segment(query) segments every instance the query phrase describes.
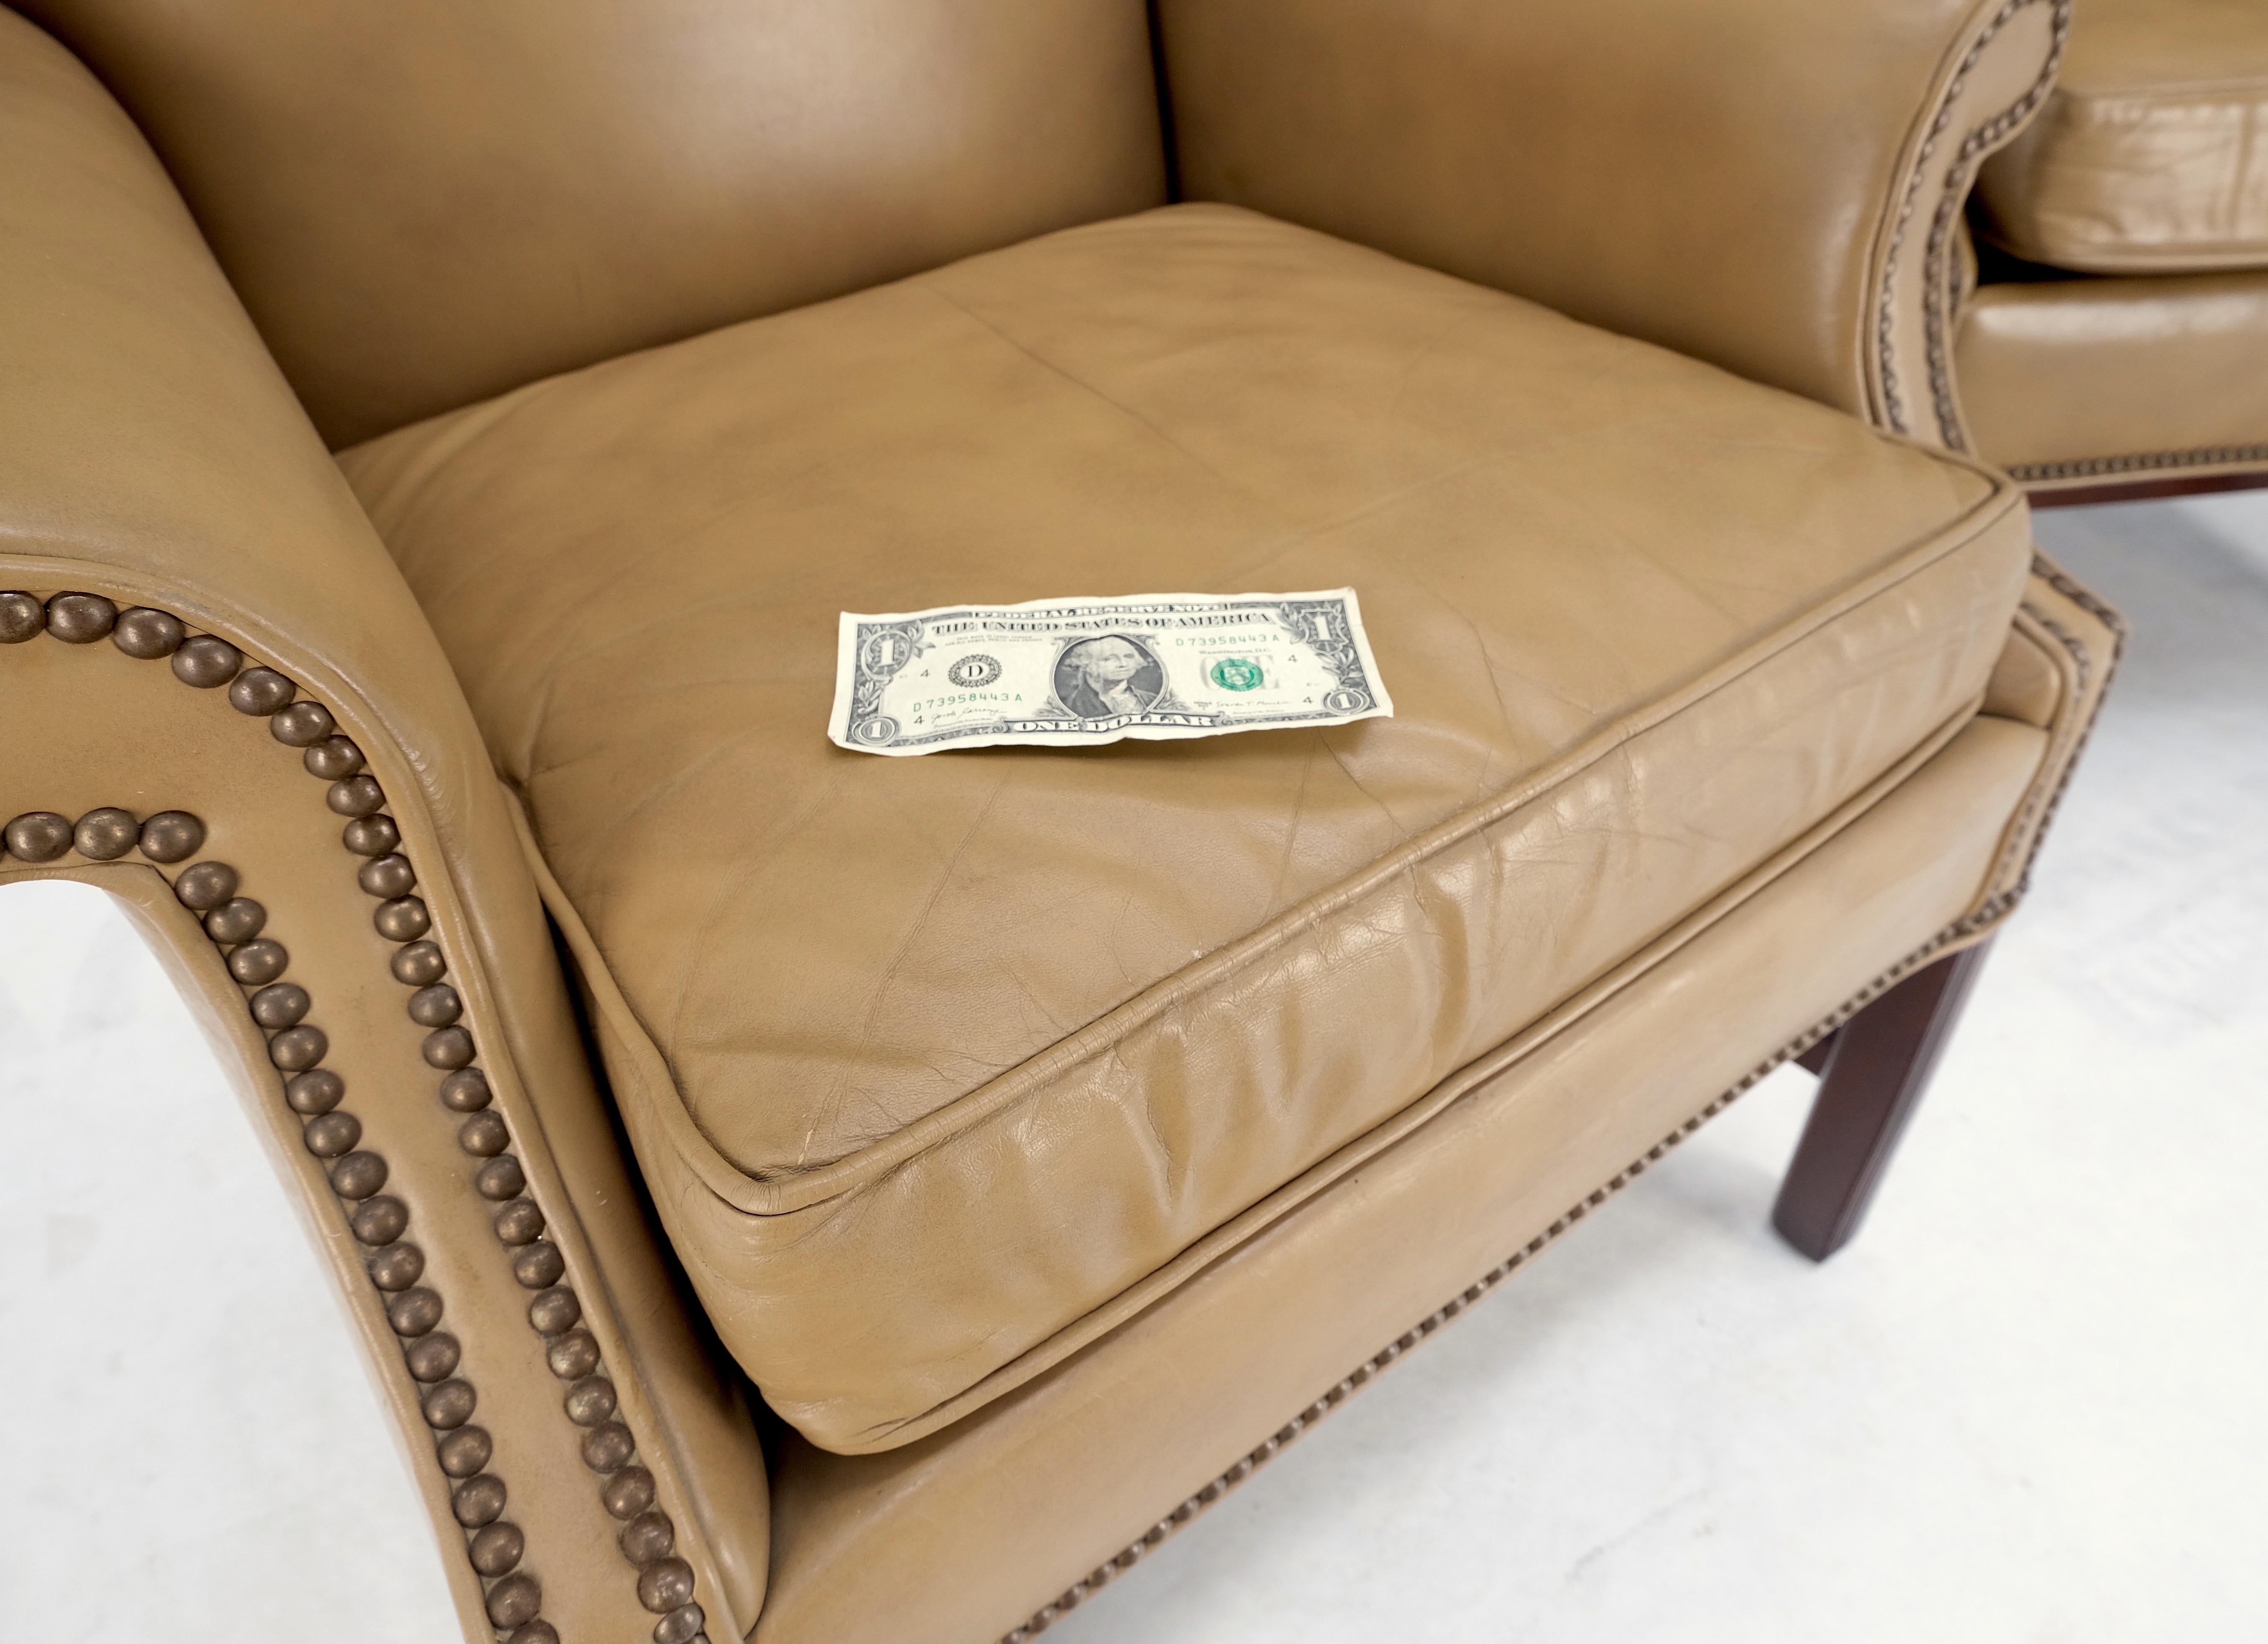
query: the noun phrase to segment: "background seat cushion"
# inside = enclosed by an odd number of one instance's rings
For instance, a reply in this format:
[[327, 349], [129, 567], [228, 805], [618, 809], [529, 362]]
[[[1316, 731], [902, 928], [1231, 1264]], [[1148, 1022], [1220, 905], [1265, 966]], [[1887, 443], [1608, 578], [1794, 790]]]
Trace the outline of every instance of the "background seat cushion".
[[2085, 272], [2171, 273], [2268, 267], [2268, 8], [2253, 0], [2089, 0], [2080, 8], [2056, 88], [2034, 124], [1982, 168], [1977, 188], [1980, 228], [2023, 260]]
[[[1217, 1242], [1342, 1170], [1462, 1067], [1704, 907], [1758, 881], [1959, 728], [1999, 652], [2029, 556], [2021, 513], [2006, 483], [1808, 403], [1395, 260], [1226, 207], [1179, 207], [1055, 235], [886, 287], [589, 369], [351, 451], [341, 460], [436, 623], [556, 884], [591, 985], [617, 1093], [666, 1222], [725, 1339], [780, 1412], [820, 1443], [850, 1450], [900, 1443], [1051, 1361], [1176, 1283]], [[827, 742], [836, 613], [1067, 594], [1342, 586], [1358, 587], [1397, 719], [1200, 741], [877, 759]]]

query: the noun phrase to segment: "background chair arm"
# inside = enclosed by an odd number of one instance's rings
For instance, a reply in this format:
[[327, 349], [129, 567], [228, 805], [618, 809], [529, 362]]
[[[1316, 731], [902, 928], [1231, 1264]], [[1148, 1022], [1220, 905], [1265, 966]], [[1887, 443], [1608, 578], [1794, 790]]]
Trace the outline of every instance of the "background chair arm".
[[1955, 230], [1976, 164], [2017, 132], [2045, 98], [2069, 24], [2065, 0], [1158, 0], [1181, 181], [1188, 197], [1239, 203], [1513, 292], [1614, 331], [1653, 341], [1928, 440], [1966, 448], [1950, 395], [1946, 330], [1960, 267]]

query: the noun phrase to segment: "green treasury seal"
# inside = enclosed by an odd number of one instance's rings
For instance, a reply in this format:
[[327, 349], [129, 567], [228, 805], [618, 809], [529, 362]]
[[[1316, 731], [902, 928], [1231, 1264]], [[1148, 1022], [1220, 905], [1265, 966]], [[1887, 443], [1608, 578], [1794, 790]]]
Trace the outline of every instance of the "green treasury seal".
[[1214, 684], [1225, 689], [1238, 691], [1250, 690], [1263, 685], [1264, 677], [1263, 670], [1257, 663], [1243, 658], [1226, 657], [1214, 661], [1209, 671], [1209, 676]]

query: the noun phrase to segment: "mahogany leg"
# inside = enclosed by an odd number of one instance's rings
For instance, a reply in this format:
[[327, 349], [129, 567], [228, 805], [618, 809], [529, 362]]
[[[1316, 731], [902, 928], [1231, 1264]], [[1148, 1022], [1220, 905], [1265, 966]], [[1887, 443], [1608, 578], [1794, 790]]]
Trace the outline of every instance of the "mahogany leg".
[[1938, 962], [1900, 982], [1844, 1024], [1827, 1042], [1815, 1102], [1773, 1210], [1773, 1225], [1792, 1246], [1816, 1261], [1824, 1261], [1854, 1235], [1924, 1093], [1984, 961], [1987, 942]]

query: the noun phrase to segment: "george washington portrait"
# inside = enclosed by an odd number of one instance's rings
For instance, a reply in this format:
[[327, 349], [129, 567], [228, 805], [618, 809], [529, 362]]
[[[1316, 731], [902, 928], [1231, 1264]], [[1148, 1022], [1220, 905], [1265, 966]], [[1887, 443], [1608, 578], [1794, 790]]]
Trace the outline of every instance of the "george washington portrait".
[[1058, 658], [1054, 673], [1054, 687], [1058, 701], [1083, 719], [1100, 719], [1138, 714], [1149, 709], [1165, 692], [1164, 674], [1159, 660], [1144, 644], [1123, 634], [1110, 634], [1083, 640], [1067, 647]]

